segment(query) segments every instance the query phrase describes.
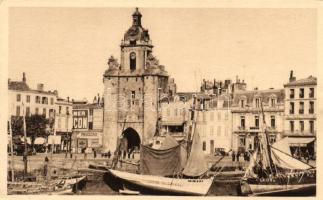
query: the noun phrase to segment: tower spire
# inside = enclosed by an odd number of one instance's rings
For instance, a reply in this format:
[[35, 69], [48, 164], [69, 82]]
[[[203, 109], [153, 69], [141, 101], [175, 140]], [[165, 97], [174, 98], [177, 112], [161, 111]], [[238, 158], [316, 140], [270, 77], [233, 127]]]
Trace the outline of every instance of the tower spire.
[[136, 26], [141, 26], [141, 17], [142, 17], [141, 13], [140, 13], [138, 8], [136, 7], [135, 11], [132, 15], [133, 19], [133, 25]]

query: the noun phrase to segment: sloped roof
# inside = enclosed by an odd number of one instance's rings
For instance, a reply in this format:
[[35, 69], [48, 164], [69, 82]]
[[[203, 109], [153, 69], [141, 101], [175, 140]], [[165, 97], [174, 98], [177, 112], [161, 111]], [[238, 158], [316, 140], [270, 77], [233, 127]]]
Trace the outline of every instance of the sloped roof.
[[8, 83], [8, 89], [11, 90], [15, 90], [26, 91], [30, 90], [29, 86], [27, 85], [28, 84], [22, 81], [11, 81], [9, 82]]
[[294, 81], [288, 83], [283, 86], [296, 86], [311, 85], [317, 85], [317, 78], [312, 76], [310, 76], [307, 78], [301, 79]]
[[268, 103], [270, 98], [274, 95], [277, 99], [277, 103], [280, 103], [284, 101], [284, 95], [285, 97], [284, 90], [285, 89], [279, 89], [273, 90], [275, 89], [271, 89], [269, 90], [260, 90], [244, 91], [240, 91], [235, 94], [234, 95], [234, 100], [233, 98], [234, 104], [234, 105], [238, 105], [240, 99], [246, 98], [247, 102], [247, 104], [251, 104], [254, 101], [255, 97], [259, 96], [262, 100], [264, 103]]

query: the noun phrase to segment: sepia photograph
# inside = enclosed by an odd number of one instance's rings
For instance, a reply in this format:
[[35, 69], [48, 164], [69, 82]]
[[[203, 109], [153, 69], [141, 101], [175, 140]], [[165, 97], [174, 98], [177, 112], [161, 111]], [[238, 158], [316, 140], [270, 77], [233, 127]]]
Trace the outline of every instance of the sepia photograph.
[[172, 196], [235, 196], [316, 197], [317, 138], [318, 90], [317, 86], [318, 70], [318, 9], [314, 7], [162, 7], [136, 6], [54, 6], [13, 6], [7, 8], [7, 76], [4, 81], [8, 99], [4, 101], [7, 108], [5, 132], [7, 165], [3, 168], [6, 178], [6, 195], [97, 195]]

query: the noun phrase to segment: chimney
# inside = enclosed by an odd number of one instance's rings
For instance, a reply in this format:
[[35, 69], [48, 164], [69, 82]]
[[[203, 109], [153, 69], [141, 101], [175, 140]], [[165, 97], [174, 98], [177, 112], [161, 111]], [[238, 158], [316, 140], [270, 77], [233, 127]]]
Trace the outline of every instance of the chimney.
[[96, 96], [94, 96], [93, 103], [97, 103], [97, 100]]
[[22, 80], [25, 84], [26, 82], [26, 77], [25, 72], [23, 72], [23, 76]]
[[291, 82], [296, 81], [296, 77], [293, 76], [293, 70], [291, 70], [290, 73], [289, 82]]
[[97, 104], [100, 104], [100, 96], [98, 92], [98, 95]]
[[11, 80], [9, 77], [8, 82], [9, 85], [11, 81]]
[[69, 97], [67, 97], [67, 101], [69, 102]]
[[238, 83], [238, 75], [236, 75], [236, 83]]
[[254, 90], [258, 90], [258, 87], [255, 87]]
[[[40, 83], [38, 83], [37, 86], [37, 90], [39, 91], [43, 91], [44, 89], [44, 84]], [[25, 82], [25, 81], [24, 80], [24, 82]]]

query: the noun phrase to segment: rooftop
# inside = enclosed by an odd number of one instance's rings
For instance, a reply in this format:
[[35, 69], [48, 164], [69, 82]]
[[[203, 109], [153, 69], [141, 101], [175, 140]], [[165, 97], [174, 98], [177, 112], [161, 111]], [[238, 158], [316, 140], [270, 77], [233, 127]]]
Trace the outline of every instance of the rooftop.
[[317, 85], [317, 78], [312, 76], [310, 76], [306, 78], [293, 81], [290, 82], [286, 84], [284, 84], [284, 87], [289, 86], [297, 86], [312, 85]]

